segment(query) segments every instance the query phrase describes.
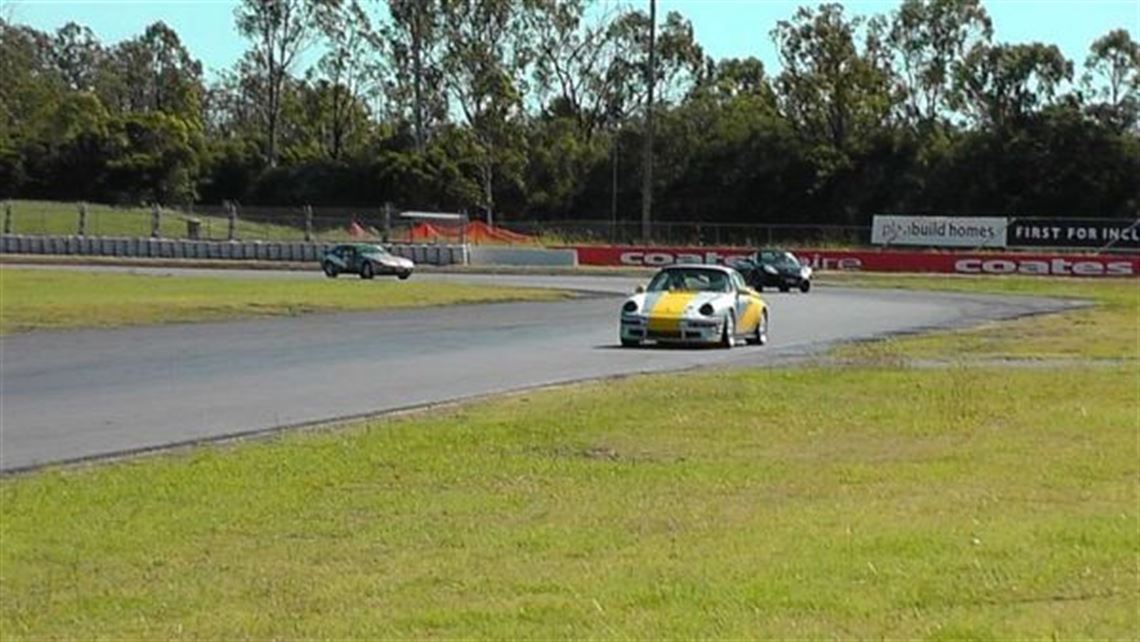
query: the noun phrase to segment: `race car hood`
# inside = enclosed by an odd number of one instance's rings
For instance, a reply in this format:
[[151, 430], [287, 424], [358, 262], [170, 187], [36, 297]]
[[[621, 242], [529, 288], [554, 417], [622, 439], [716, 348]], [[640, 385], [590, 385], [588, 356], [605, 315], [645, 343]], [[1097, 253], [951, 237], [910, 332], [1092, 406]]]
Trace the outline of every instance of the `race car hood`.
[[637, 305], [636, 315], [647, 317], [651, 329], [664, 329], [674, 327], [682, 318], [703, 318], [698, 309], [707, 303], [712, 304], [718, 313], [731, 305], [731, 297], [725, 293], [715, 292], [673, 291], [671, 292], [648, 292], [635, 295], [629, 299]]
[[675, 292], [664, 292], [653, 298], [651, 307], [647, 305], [648, 312], [651, 317], [660, 317], [675, 318], [682, 317], [691, 312], [695, 312], [700, 305], [713, 299], [717, 293], [697, 292], [679, 291]]
[[392, 255], [380, 254], [368, 254], [367, 256], [369, 259], [388, 267], [410, 269], [414, 267], [414, 263], [410, 260], [405, 258]]

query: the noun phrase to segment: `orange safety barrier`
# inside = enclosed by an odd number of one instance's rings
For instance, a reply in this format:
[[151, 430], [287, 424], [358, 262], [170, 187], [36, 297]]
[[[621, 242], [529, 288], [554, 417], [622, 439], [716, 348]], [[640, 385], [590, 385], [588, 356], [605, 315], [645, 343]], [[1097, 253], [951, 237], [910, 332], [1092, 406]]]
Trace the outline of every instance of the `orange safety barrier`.
[[411, 242], [434, 242], [438, 241], [455, 242], [464, 241], [475, 244], [537, 244], [538, 240], [531, 236], [515, 232], [502, 228], [492, 227], [481, 221], [477, 221], [462, 225], [439, 226], [424, 222], [418, 223], [410, 229], [409, 235]]

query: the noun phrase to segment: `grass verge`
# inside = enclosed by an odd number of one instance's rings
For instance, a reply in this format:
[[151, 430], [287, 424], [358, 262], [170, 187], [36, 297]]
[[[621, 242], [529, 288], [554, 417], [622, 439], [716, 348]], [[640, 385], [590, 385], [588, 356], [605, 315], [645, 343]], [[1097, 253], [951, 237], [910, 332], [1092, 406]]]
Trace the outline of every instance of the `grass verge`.
[[957, 361], [979, 361], [1009, 359], [1087, 360], [1092, 359], [1140, 361], [1140, 290], [1136, 279], [1102, 280], [1014, 276], [958, 277], [874, 275], [870, 274], [849, 275], [830, 273], [823, 279], [827, 284], [857, 287], [892, 288], [1068, 298], [1089, 301], [1093, 306], [1067, 312], [992, 323], [958, 331], [892, 339], [887, 341], [843, 346], [835, 352], [837, 356], [871, 361], [904, 357], [914, 359], [953, 359]]
[[561, 392], [539, 393], [424, 418], [375, 422], [337, 434], [284, 436], [274, 441], [6, 480], [1, 486], [0, 626], [6, 639], [354, 638], [752, 638], [894, 637], [907, 639], [1126, 638], [1137, 632], [1136, 368], [1077, 373], [1096, 395], [1074, 394], [1074, 381], [1047, 372], [965, 368], [927, 371], [813, 369], [643, 378]]
[[[17, 234], [46, 235], [73, 235], [78, 233], [79, 203], [15, 200], [10, 202], [12, 210], [12, 233]], [[96, 204], [87, 204], [86, 234], [92, 236], [125, 237], [147, 237], [151, 236], [152, 214], [149, 208], [126, 207], [114, 207]], [[228, 220], [222, 216], [190, 215], [164, 208], [160, 217], [160, 236], [167, 238], [185, 238], [187, 234], [187, 219], [192, 218], [200, 221], [202, 238], [225, 239], [228, 235]], [[235, 228], [235, 236], [239, 239], [274, 240], [299, 240], [305, 237], [302, 228], [284, 225], [252, 222], [238, 218]], [[338, 231], [328, 235], [319, 235], [319, 240], [348, 237], [346, 233]], [[301, 219], [297, 213], [294, 218]]]
[[528, 300], [555, 300], [569, 297], [568, 293], [551, 290], [416, 281], [415, 277], [405, 282], [380, 278], [370, 282], [355, 278], [299, 280], [236, 279], [208, 277], [160, 276], [114, 273], [88, 273], [66, 270], [28, 270], [5, 266], [0, 269], [0, 333], [34, 330], [218, 320], [235, 318], [292, 315], [307, 313]]

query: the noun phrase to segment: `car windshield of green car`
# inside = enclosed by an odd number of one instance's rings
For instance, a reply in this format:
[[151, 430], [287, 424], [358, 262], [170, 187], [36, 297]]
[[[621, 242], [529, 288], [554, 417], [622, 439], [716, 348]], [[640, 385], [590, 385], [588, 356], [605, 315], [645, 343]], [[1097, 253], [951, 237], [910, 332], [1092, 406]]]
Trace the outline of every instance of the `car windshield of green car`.
[[652, 292], [677, 291], [697, 291], [724, 292], [729, 290], [729, 279], [725, 273], [717, 270], [683, 269], [673, 269], [658, 273], [648, 285], [647, 291]]

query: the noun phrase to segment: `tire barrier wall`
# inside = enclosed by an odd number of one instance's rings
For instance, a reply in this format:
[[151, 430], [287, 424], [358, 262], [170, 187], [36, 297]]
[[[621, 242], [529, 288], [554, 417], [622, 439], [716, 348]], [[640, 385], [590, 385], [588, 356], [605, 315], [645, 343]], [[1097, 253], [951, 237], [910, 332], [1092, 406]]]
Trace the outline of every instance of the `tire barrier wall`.
[[[331, 243], [277, 242], [250, 241], [244, 242], [228, 242], [141, 238], [58, 236], [2, 235], [0, 239], [0, 253], [10, 254], [95, 256], [137, 258], [317, 262], [325, 251], [338, 244]], [[407, 258], [418, 264], [439, 265], [462, 265], [468, 263], [469, 249], [467, 245], [407, 244], [390, 244], [389, 249], [393, 254]]]

